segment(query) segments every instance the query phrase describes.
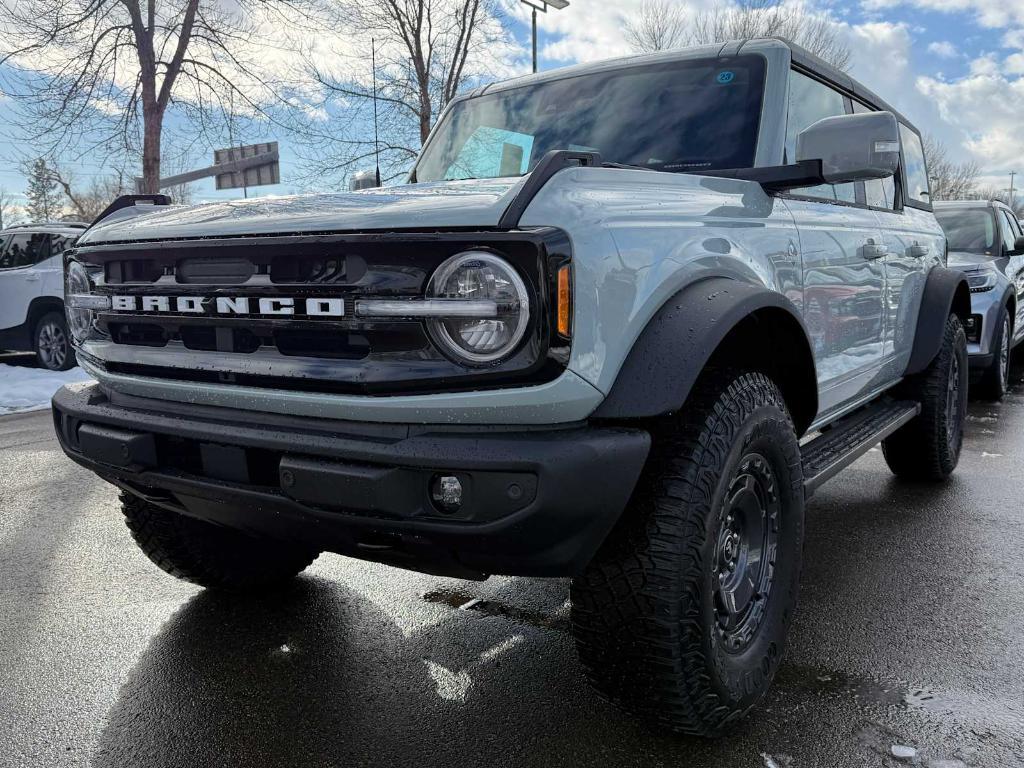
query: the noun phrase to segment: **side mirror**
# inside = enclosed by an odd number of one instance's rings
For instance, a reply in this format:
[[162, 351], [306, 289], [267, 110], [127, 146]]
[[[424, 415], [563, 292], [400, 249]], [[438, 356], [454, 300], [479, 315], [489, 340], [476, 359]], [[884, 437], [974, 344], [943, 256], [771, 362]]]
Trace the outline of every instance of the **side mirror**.
[[899, 125], [891, 112], [872, 112], [825, 118], [811, 125], [797, 136], [796, 163], [820, 159], [824, 181], [831, 184], [890, 177], [896, 173], [899, 167], [900, 151]]
[[1018, 236], [1015, 240], [1010, 255], [1019, 255], [1024, 254], [1024, 236]]
[[376, 170], [370, 169], [357, 172], [351, 177], [349, 187], [350, 191], [357, 191], [365, 189], [375, 188], [380, 186], [377, 176]]

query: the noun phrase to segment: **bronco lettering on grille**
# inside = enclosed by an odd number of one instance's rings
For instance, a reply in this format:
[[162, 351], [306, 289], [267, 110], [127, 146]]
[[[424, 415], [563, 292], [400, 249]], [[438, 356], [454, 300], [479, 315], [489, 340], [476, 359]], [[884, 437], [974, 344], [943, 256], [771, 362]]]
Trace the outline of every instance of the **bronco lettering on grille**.
[[227, 315], [266, 315], [289, 316], [300, 314], [310, 317], [340, 317], [345, 315], [344, 299], [339, 298], [307, 298], [303, 300], [286, 297], [246, 297], [156, 296], [140, 296], [111, 296], [111, 309], [115, 311], [134, 312]]

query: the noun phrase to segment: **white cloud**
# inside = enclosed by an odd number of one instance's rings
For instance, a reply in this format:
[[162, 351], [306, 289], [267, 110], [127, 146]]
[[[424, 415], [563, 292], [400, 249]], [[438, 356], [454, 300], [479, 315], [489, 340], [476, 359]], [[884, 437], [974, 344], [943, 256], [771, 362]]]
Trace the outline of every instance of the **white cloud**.
[[1004, 68], [1008, 75], [1009, 74], [1024, 75], [1024, 53], [1016, 53], [1007, 57], [1004, 62]]
[[965, 138], [962, 146], [986, 169], [998, 169], [1012, 167], [1021, 161], [1022, 134], [1020, 126], [1024, 124], [1024, 78], [1009, 79], [1002, 75], [988, 71], [987, 65], [980, 65], [977, 73], [956, 81], [948, 82], [922, 76], [917, 82], [917, 89], [935, 103], [943, 120], [960, 131]]
[[927, 50], [937, 56], [944, 58], [956, 58], [959, 54], [955, 45], [949, 41], [935, 41], [928, 45]]
[[982, 26], [990, 28], [1003, 28], [1015, 23], [1024, 24], [1024, 4], [1017, 0], [863, 0], [862, 7], [870, 11], [885, 11], [901, 5], [911, 6], [919, 9], [944, 13], [968, 13]]

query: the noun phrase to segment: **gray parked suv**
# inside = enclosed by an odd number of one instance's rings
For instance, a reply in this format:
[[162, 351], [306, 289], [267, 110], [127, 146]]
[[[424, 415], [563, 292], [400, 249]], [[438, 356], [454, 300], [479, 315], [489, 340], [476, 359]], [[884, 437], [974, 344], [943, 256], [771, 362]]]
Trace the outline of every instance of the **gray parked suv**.
[[935, 214], [947, 237], [949, 266], [961, 269], [967, 277], [971, 293], [972, 314], [965, 324], [971, 368], [978, 378], [971, 388], [984, 399], [1000, 400], [1009, 387], [1011, 350], [1024, 339], [1024, 324], [1018, 322], [1017, 309], [1024, 297], [1024, 233], [1014, 211], [999, 201], [947, 201], [935, 203]]
[[140, 548], [169, 573], [215, 589], [253, 589], [289, 579], [325, 550], [448, 576], [481, 579], [490, 574], [571, 578], [572, 629], [585, 670], [598, 690], [626, 709], [675, 730], [718, 734], [762, 699], [779, 665], [796, 603], [807, 496], [880, 440], [889, 466], [903, 478], [936, 481], [953, 472], [962, 446], [968, 357], [962, 323], [971, 313], [966, 277], [944, 266], [945, 240], [932, 212], [919, 132], [881, 99], [801, 49], [776, 40], [758, 39], [593, 64], [487, 86], [455, 100], [438, 121], [405, 186], [353, 193], [175, 207], [162, 198], [124, 199], [84, 235], [67, 261], [68, 306], [80, 363], [98, 382], [64, 388], [53, 399], [57, 432], [66, 454], [124, 490], [122, 510]]

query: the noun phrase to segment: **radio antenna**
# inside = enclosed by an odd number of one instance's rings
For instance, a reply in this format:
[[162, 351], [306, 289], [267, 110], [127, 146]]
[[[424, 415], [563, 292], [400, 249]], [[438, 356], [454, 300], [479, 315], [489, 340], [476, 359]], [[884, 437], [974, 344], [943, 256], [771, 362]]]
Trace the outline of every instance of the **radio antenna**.
[[376, 186], [381, 187], [381, 176], [379, 160], [380, 158], [380, 146], [379, 142], [377, 92], [376, 70], [375, 57], [375, 39], [371, 38], [371, 60], [373, 83], [373, 100], [374, 122], [375, 166], [376, 164]]

